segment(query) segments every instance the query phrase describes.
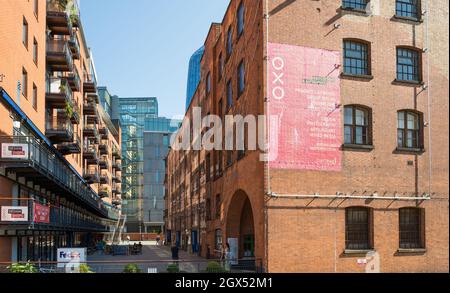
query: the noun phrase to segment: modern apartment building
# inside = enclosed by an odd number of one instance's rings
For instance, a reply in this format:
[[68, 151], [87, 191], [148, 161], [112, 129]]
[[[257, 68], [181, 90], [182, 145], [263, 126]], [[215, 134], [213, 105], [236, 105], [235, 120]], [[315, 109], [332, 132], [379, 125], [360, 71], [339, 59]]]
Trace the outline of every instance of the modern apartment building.
[[201, 63], [201, 80], [174, 143], [185, 140], [196, 141], [209, 129], [193, 129], [192, 122], [196, 107], [200, 107], [202, 116], [213, 114], [222, 118], [226, 115], [263, 116], [266, 126], [245, 119], [247, 130], [255, 123], [269, 141], [260, 148], [254, 148], [246, 136], [245, 151], [234, 150], [170, 150], [167, 160], [166, 229], [171, 232], [169, 240], [192, 252], [197, 242], [200, 255], [211, 257], [226, 243], [230, 245], [235, 264], [257, 261], [269, 272], [361, 272], [375, 268], [383, 272], [449, 272], [449, 230], [448, 155], [449, 115], [448, 1], [358, 0], [287, 1], [281, 0], [231, 0], [222, 22], [213, 24], [205, 41], [205, 50]]
[[3, 118], [0, 128], [1, 155], [0, 160], [0, 203], [1, 209], [0, 232], [0, 261], [56, 261], [56, 249], [62, 247], [88, 247], [94, 239], [100, 239], [110, 232], [120, 216], [120, 182], [116, 180], [120, 173], [114, 165], [120, 163], [121, 143], [120, 125], [109, 120], [99, 103], [92, 53], [87, 45], [79, 13], [78, 1], [40, 0], [0, 0], [0, 23], [0, 85], [1, 95], [0, 112]]
[[145, 233], [143, 200], [144, 198], [144, 132], [146, 119], [158, 118], [158, 103], [156, 97], [145, 97], [127, 98], [119, 97], [112, 99], [112, 110], [113, 120], [119, 120], [122, 128], [122, 177], [123, 207], [122, 205], [123, 214], [127, 216], [126, 223], [126, 232], [131, 233]]

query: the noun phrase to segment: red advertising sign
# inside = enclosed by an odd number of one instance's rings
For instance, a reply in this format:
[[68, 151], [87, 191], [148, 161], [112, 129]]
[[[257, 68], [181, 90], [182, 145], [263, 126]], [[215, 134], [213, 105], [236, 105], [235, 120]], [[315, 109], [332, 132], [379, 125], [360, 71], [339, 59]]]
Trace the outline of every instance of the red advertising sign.
[[269, 99], [268, 114], [271, 118], [269, 128], [269, 150], [270, 167], [276, 169], [289, 169], [327, 171], [341, 171], [341, 156], [342, 134], [340, 100], [340, 52], [274, 43], [269, 43], [268, 49], [269, 55]]
[[34, 203], [34, 222], [37, 223], [50, 223], [50, 208], [47, 206], [42, 205], [37, 203]]

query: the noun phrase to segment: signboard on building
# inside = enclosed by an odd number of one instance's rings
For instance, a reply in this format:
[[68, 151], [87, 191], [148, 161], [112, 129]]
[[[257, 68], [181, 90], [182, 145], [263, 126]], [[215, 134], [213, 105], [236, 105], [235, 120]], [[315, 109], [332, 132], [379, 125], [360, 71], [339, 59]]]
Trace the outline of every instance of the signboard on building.
[[269, 134], [269, 159], [271, 168], [278, 169], [311, 170], [320, 171], [341, 171], [341, 156], [342, 134], [340, 96], [340, 52], [274, 43], [269, 43], [268, 49], [269, 55], [269, 98], [268, 113], [270, 117]]
[[57, 251], [57, 256], [58, 268], [74, 268], [78, 267], [82, 263], [86, 263], [87, 248], [59, 248]]
[[1, 157], [5, 159], [28, 159], [29, 149], [28, 144], [22, 144], [6, 143], [2, 143], [1, 149], [2, 147]]
[[34, 203], [34, 222], [37, 223], [50, 223], [50, 209], [48, 206], [42, 205], [38, 203]]
[[15, 206], [17, 207], [9, 206], [2, 206], [1, 209], [1, 221], [4, 222], [28, 222], [28, 207], [23, 207]]

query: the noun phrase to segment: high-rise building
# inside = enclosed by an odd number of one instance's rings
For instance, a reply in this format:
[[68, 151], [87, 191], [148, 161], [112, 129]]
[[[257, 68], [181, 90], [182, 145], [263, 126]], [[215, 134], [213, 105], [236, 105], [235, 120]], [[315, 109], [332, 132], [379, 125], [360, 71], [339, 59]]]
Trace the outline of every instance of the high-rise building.
[[109, 121], [99, 105], [96, 83], [96, 75], [91, 51], [86, 44], [77, 1], [41, 0], [28, 1], [0, 0], [0, 114], [2, 118], [0, 125], [0, 206], [1, 210], [0, 227], [0, 262], [29, 261], [55, 261], [57, 248], [66, 247], [88, 247], [97, 239], [103, 239], [110, 234], [120, 215], [120, 193], [114, 197], [110, 186], [114, 186], [112, 173], [113, 147], [120, 153], [120, 128]]
[[144, 131], [144, 185], [143, 212], [146, 233], [162, 233], [164, 230], [164, 216], [165, 204], [164, 200], [165, 192], [165, 186], [164, 184], [166, 171], [165, 168], [165, 159], [169, 150], [171, 135], [177, 131], [181, 121], [173, 120], [162, 117], [146, 119]]
[[[203, 134], [208, 129], [192, 129], [193, 107], [200, 107], [203, 115], [209, 113], [222, 117], [229, 115], [245, 117], [247, 136], [244, 150], [218, 148], [213, 151], [171, 148], [167, 161], [166, 228], [171, 232], [170, 241], [175, 242], [183, 249], [194, 252], [197, 245], [202, 256], [211, 256], [228, 244], [233, 258], [231, 264], [261, 266], [268, 272], [449, 272], [449, 119], [448, 0], [421, 1], [380, 0], [374, 1], [288, 1], [276, 0], [250, 1], [232, 0], [221, 23], [212, 25], [205, 42], [205, 50], [201, 63], [201, 78], [183, 123], [174, 142], [186, 140], [194, 133]], [[251, 143], [253, 135], [268, 139], [267, 149], [263, 142], [255, 151]], [[256, 119], [269, 124], [263, 129]], [[257, 134], [251, 125], [261, 127]]]
[[144, 198], [144, 132], [146, 119], [158, 118], [158, 103], [156, 97], [137, 97], [131, 98], [119, 97], [113, 98], [112, 109], [113, 119], [120, 120], [122, 131], [122, 183], [123, 201], [122, 212], [127, 216], [126, 227], [126, 232], [131, 233], [145, 233], [143, 200]]
[[201, 75], [201, 61], [205, 49], [206, 48], [202, 47], [196, 51], [191, 57], [189, 62], [188, 75], [187, 85], [186, 102], [186, 110], [188, 109], [193, 96], [194, 96], [196, 90], [200, 81]]

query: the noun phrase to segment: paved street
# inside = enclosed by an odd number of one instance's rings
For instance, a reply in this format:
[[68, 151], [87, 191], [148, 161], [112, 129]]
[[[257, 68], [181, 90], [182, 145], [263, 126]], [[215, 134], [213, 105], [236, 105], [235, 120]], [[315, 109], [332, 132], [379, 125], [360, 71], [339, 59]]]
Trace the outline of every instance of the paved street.
[[[148, 272], [148, 269], [155, 269], [156, 267], [158, 273], [166, 272], [168, 264], [173, 263], [171, 255], [170, 247], [162, 246], [157, 246], [155, 242], [143, 242], [143, 250], [141, 255], [133, 255], [121, 256], [105, 255], [100, 252], [96, 252], [95, 254], [88, 256], [88, 262], [90, 267], [97, 273], [121, 273], [127, 264], [137, 264], [144, 273]], [[207, 264], [207, 260], [197, 256], [193, 256], [181, 250], [179, 253], [180, 270], [188, 272], [198, 272], [204, 270]], [[130, 242], [130, 246], [134, 244], [134, 242]], [[127, 243], [122, 244], [127, 246]]]

